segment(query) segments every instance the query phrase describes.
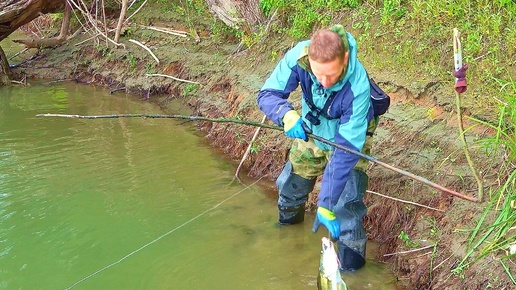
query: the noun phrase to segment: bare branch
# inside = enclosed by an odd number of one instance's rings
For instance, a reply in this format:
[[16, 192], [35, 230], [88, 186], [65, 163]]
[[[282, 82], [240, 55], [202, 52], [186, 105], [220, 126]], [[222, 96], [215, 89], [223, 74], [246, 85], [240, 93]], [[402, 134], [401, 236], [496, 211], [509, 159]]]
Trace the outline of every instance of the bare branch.
[[396, 255], [402, 254], [406, 254], [415, 252], [423, 250], [430, 248], [432, 248], [436, 246], [436, 244], [432, 244], [434, 245], [431, 245], [416, 249], [406, 251], [402, 251], [394, 253], [386, 254], [382, 256], [386, 257]]
[[[243, 164], [245, 159], [246, 159], [250, 152], [252, 147], [252, 145], [256, 139], [261, 129], [262, 128], [258, 127], [255, 132], [247, 148], [245, 153], [242, 158], [239, 164], [235, 173], [235, 177], [238, 178], [240, 170]], [[266, 115], [264, 115], [261, 122], [262, 124], [264, 123], [266, 119]]]
[[411, 204], [417, 206], [423, 207], [429, 209], [442, 212], [446, 212], [443, 210], [442, 210], [434, 208], [424, 205], [413, 202], [400, 199], [388, 196], [375, 192], [367, 190], [366, 192], [374, 194], [379, 196], [397, 201], [404, 203]]
[[141, 27], [152, 30], [165, 33], [182, 37], [187, 37], [187, 32], [185, 32], [174, 30], [170, 30], [165, 28], [161, 28], [150, 26], [144, 26], [142, 25]]
[[147, 51], [148, 51], [158, 64], [159, 64], [159, 60], [149, 48], [143, 44], [138, 41], [131, 39], [129, 39], [129, 41], [138, 45], [143, 48]]
[[163, 74], [146, 74], [146, 76], [157, 76], [169, 78], [179, 81], [189, 83], [202, 85], [201, 83], [185, 80], [181, 79], [171, 76]]
[[[105, 33], [100, 30], [96, 22], [92, 17], [91, 13], [90, 13], [84, 9], [77, 3], [73, 0], [67, 0], [70, 4], [73, 8], [74, 7], [81, 12], [81, 13], [88, 21], [96, 31], [99, 35], [103, 36], [106, 40], [112, 43], [117, 46], [120, 46], [125, 47], [125, 45], [114, 41], [108, 37], [107, 32]], [[85, 4], [81, 1], [80, 1], [83, 5]]]
[[[130, 18], [132, 18], [135, 14], [139, 12], [147, 2], [147, 0], [146, 0], [139, 6], [141, 7], [137, 7], [139, 8], [135, 10], [135, 12], [128, 17], [127, 18], [124, 22], [128, 22]], [[134, 5], [134, 2], [133, 3]]]

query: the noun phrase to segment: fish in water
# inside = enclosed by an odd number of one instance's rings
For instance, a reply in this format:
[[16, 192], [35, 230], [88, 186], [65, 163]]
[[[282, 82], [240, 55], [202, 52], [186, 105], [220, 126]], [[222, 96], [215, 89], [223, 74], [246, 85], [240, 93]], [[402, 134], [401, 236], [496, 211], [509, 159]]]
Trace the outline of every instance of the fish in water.
[[340, 265], [333, 242], [327, 237], [322, 237], [322, 249], [321, 253], [319, 273], [317, 281], [318, 289], [321, 290], [347, 290], [347, 287], [345, 283], [342, 279], [339, 268], [340, 268]]

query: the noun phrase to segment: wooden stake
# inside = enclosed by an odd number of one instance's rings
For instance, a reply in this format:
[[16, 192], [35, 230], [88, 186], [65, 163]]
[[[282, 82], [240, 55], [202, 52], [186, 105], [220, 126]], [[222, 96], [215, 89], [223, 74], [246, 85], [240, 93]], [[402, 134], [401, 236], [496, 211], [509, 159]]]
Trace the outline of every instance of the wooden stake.
[[[457, 113], [459, 132], [459, 136], [463, 144], [464, 153], [470, 168], [477, 183], [478, 189], [478, 200], [481, 202], [483, 198], [484, 188], [483, 182], [477, 171], [474, 163], [471, 158], [469, 150], [465, 136], [462, 120], [460, 96], [459, 92], [455, 91]], [[462, 56], [461, 43], [459, 38], [460, 34], [457, 28], [454, 28], [453, 31], [454, 63], [454, 67], [456, 71], [462, 68]]]

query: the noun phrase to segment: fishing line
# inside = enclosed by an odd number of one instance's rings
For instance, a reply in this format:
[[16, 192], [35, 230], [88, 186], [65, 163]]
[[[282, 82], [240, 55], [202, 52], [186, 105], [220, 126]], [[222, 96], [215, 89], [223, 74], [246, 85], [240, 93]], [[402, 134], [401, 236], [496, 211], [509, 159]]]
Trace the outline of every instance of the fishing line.
[[214, 206], [208, 209], [196, 216], [162, 235], [148, 243], [133, 251], [116, 261], [102, 268], [79, 280], [70, 286], [64, 289], [68, 290], [98, 274], [120, 263], [131, 256], [139, 252], [145, 248], [151, 245], [165, 237], [179, 229], [192, 222], [209, 212], [219, 207], [219, 206], [233, 198], [242, 192], [248, 189], [252, 186], [258, 182], [263, 178], [260, 178], [251, 184], [246, 187], [223, 200]]

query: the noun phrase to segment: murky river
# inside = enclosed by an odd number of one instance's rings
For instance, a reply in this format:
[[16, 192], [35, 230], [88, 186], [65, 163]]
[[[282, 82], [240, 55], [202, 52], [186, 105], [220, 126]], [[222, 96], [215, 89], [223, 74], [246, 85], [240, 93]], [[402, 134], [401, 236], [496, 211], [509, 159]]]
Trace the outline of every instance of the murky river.
[[[135, 118], [94, 120], [36, 117], [40, 113], [95, 115], [121, 113], [162, 113], [157, 106], [120, 93], [110, 95], [102, 89], [83, 85], [58, 83], [50, 85], [17, 86], [0, 88], [0, 289], [316, 289], [321, 237], [328, 233], [322, 228], [316, 235], [310, 231], [312, 216], [303, 225], [281, 228], [276, 226], [277, 215], [276, 202], [251, 180], [245, 185], [232, 181], [235, 167], [216, 154], [196, 131], [194, 126], [170, 119], [147, 119]], [[393, 278], [385, 266], [370, 260], [364, 269], [344, 277], [350, 289], [395, 289]]]

